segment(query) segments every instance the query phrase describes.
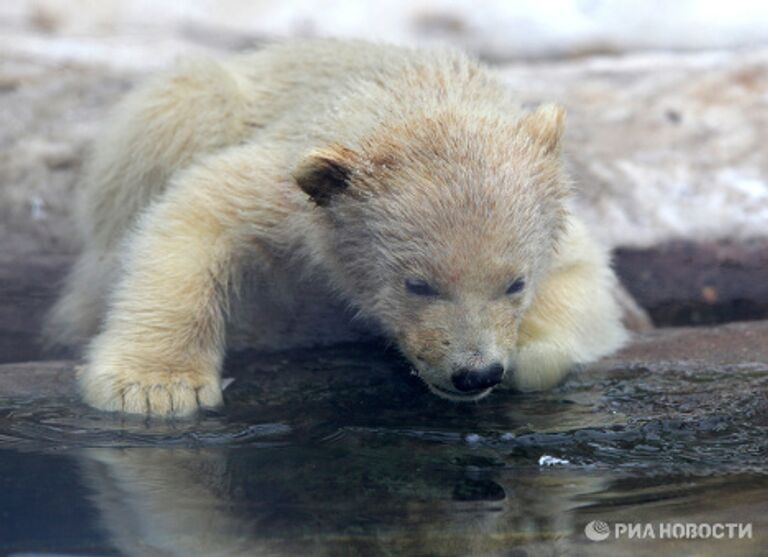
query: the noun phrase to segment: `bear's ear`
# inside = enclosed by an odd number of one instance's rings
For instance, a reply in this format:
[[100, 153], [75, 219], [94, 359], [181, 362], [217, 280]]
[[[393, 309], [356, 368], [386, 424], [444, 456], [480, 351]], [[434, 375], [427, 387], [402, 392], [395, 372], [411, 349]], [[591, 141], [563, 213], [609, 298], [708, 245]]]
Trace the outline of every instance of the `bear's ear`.
[[561, 106], [553, 104], [545, 104], [540, 106], [532, 112], [522, 117], [519, 123], [521, 129], [527, 133], [532, 139], [544, 149], [545, 153], [558, 153], [560, 146], [560, 142], [564, 131], [565, 111]]
[[300, 188], [319, 206], [327, 206], [335, 196], [348, 189], [353, 166], [357, 160], [356, 152], [340, 145], [333, 145], [328, 147], [311, 151], [299, 164], [292, 176]]

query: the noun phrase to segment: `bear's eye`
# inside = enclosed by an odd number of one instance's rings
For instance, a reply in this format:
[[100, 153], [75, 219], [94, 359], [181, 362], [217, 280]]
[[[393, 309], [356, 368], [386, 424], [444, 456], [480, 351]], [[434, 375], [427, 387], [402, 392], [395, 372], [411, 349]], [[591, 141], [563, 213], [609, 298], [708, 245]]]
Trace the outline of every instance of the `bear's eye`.
[[518, 278], [512, 282], [508, 287], [506, 291], [506, 295], [512, 295], [518, 293], [524, 289], [525, 283], [524, 279]]
[[437, 290], [424, 280], [420, 279], [406, 279], [405, 284], [406, 290], [410, 293], [418, 296], [431, 297], [439, 296]]

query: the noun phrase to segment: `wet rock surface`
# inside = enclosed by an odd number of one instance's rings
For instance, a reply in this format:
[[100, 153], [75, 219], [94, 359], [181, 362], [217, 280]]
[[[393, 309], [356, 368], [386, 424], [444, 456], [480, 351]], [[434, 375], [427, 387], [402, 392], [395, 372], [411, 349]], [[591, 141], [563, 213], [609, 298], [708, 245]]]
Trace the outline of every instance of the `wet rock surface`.
[[[446, 411], [448, 419], [461, 423], [472, 416], [491, 417], [497, 410], [505, 409], [490, 422], [495, 427], [509, 426], [508, 432], [533, 425], [524, 420], [515, 425], [514, 414], [546, 416], [540, 406], [561, 404], [564, 397], [584, 398], [570, 410], [573, 422], [543, 419], [532, 430], [567, 430], [572, 427], [626, 425], [654, 417], [662, 405], [676, 418], [695, 417], [705, 408], [729, 419], [744, 415], [748, 407], [764, 421], [768, 418], [768, 320], [702, 328], [667, 328], [637, 335], [631, 344], [620, 352], [571, 375], [565, 384], [551, 393], [525, 394], [497, 393], [475, 405], [449, 404], [429, 394], [400, 356], [378, 344], [354, 344], [292, 352], [263, 353], [242, 350], [229, 354], [224, 375], [234, 380], [226, 390], [227, 408], [210, 416], [234, 422], [241, 418], [294, 416], [298, 407], [306, 417], [317, 411], [313, 420], [321, 424], [358, 415], [367, 421], [379, 419], [370, 407], [396, 414], [404, 411], [410, 425], [429, 422]], [[0, 364], [0, 396], [3, 400], [57, 398], [71, 403], [77, 398], [74, 383], [76, 359]], [[94, 412], [76, 404], [64, 412], [110, 423], [109, 415]], [[603, 389], [621, 388], [625, 394], [635, 388], [636, 394], [613, 399]], [[196, 427], [195, 423], [182, 421], [174, 425], [182, 431]], [[128, 419], [141, 429], [144, 422]], [[680, 404], [669, 402], [673, 396], [680, 399]], [[659, 395], [644, 397], [642, 391]]]
[[[103, 554], [143, 555], [136, 530], [170, 555], [208, 555], [234, 551], [276, 554], [506, 555], [517, 547], [533, 555], [559, 552], [612, 555], [630, 549], [637, 540], [611, 540], [598, 547], [584, 537], [583, 527], [592, 520], [636, 522], [751, 521], [753, 538], [728, 542], [729, 553], [747, 556], [766, 543], [768, 417], [768, 321], [709, 328], [665, 329], [642, 335], [620, 354], [571, 376], [564, 385], [548, 393], [522, 394], [498, 392], [477, 404], [460, 405], [438, 400], [410, 375], [406, 363], [378, 345], [351, 345], [289, 353], [267, 354], [240, 352], [229, 356], [226, 375], [235, 379], [225, 392], [226, 407], [189, 421], [152, 421], [101, 414], [80, 405], [73, 388], [73, 360], [0, 365], [0, 446], [6, 466], [21, 466], [26, 454], [35, 453], [38, 479], [25, 483], [23, 469], [17, 469], [13, 488], [1, 478], [5, 506], [31, 497], [44, 498], [61, 474], [77, 478], [68, 489], [71, 508], [82, 508], [84, 518], [71, 527], [84, 532], [98, 520], [107, 533], [96, 548]], [[32, 513], [38, 540], [49, 534], [53, 548], [79, 548]], [[671, 548], [676, 540], [645, 540], [640, 555]], [[698, 555], [715, 554], [701, 539], [684, 546]], [[19, 535], [0, 547], [29, 549], [29, 540]]]

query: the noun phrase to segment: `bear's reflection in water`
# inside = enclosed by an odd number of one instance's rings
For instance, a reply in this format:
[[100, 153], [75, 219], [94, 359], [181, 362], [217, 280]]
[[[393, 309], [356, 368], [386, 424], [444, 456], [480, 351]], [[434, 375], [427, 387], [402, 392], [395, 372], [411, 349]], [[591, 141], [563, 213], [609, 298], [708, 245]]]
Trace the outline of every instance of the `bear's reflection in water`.
[[[289, 448], [229, 450], [211, 449], [92, 449], [82, 456], [82, 470], [105, 528], [117, 550], [128, 556], [312, 556], [316, 555], [481, 556], [576, 554], [613, 555], [635, 552], [641, 543], [644, 556], [679, 548], [680, 539], [618, 539], [596, 545], [584, 536], [584, 526], [593, 520], [630, 523], [726, 523], [753, 523], [754, 533], [752, 539], [716, 541], [729, 544], [733, 555], [751, 555], [767, 539], [760, 529], [768, 498], [768, 480], [763, 476], [748, 476], [688, 478], [683, 486], [680, 477], [628, 478], [612, 473], [562, 469], [543, 471], [509, 468], [490, 472], [481, 465], [450, 466], [435, 461], [434, 454], [421, 455], [407, 447], [395, 448], [384, 458], [374, 451], [369, 454], [328, 447], [312, 451]], [[712, 540], [682, 540], [694, 555], [714, 555], [718, 551]]]
[[89, 451], [83, 460], [84, 476], [94, 493], [93, 499], [116, 547], [127, 555], [177, 555], [181, 556], [262, 555], [500, 555], [521, 544], [544, 543], [568, 536], [574, 528], [572, 511], [578, 495], [599, 490], [603, 481], [596, 475], [541, 475], [509, 471], [491, 474], [474, 467], [447, 469], [409, 449], [395, 450], [385, 459], [328, 448], [316, 451], [284, 449], [231, 450], [97, 449]]
[[[281, 357], [240, 359], [236, 382], [227, 392], [226, 413], [174, 424], [114, 422], [124, 448], [87, 448], [78, 453], [84, 481], [114, 546], [125, 555], [209, 556], [228, 555], [412, 555], [455, 556], [577, 553], [609, 556], [641, 549], [647, 554], [670, 550], [680, 540], [609, 540], [597, 544], [584, 537], [584, 526], [593, 520], [613, 522], [755, 522], [753, 539], [727, 541], [730, 555], [750, 555], [765, 541], [768, 489], [764, 456], [768, 443], [760, 419], [763, 406], [746, 386], [759, 387], [766, 376], [751, 369], [701, 373], [666, 368], [663, 373], [639, 370], [589, 371], [573, 377], [562, 389], [534, 395], [497, 394], [476, 405], [456, 405], [433, 397], [392, 358], [378, 357], [375, 349], [362, 347], [304, 353], [289, 359], [292, 374]], [[698, 556], [716, 553], [711, 540], [687, 540], [685, 548]], [[539, 465], [544, 454], [570, 461], [553, 467]], [[100, 414], [101, 433], [109, 433], [109, 421]], [[715, 384], [720, 395], [715, 401], [711, 394]]]
[[[500, 393], [480, 404], [460, 405], [434, 398], [393, 356], [378, 357], [376, 346], [308, 352], [305, 360], [292, 355], [293, 373], [285, 373], [285, 364], [278, 356], [271, 359], [240, 357], [235, 366], [240, 372], [233, 386], [227, 389], [226, 417], [210, 416], [196, 424], [179, 422], [175, 431], [168, 424], [154, 423], [142, 434], [143, 423], [122, 422], [121, 428], [132, 427], [133, 441], [152, 436], [154, 447], [85, 449], [80, 460], [85, 483], [115, 546], [126, 555], [457, 555], [502, 554], [522, 543], [550, 540], [571, 531], [569, 511], [576, 495], [600, 488], [599, 474], [574, 476], [541, 474], [537, 462], [539, 448], [519, 447], [518, 456], [526, 465], [512, 468], [484, 436], [529, 429], [532, 418], [542, 430], [563, 426], [564, 408], [572, 421], [582, 405], [561, 402], [558, 394], [538, 395], [535, 399]], [[199, 448], [167, 448], [183, 439], [201, 441]], [[157, 431], [164, 431], [173, 442], [157, 448]], [[258, 419], [261, 429], [254, 434], [253, 420]], [[324, 369], [331, 360], [336, 372]], [[229, 427], [237, 434], [222, 435]], [[206, 437], [206, 429], [219, 432]]]

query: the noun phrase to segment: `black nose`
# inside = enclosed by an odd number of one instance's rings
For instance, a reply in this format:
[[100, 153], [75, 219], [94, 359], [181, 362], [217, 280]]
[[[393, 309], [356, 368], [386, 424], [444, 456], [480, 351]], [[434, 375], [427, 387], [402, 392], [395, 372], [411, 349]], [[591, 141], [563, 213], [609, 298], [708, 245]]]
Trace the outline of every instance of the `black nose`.
[[466, 392], [482, 390], [498, 385], [502, 380], [504, 369], [502, 365], [498, 363], [494, 363], [484, 368], [476, 369], [471, 369], [465, 368], [460, 370], [452, 376], [452, 383], [459, 391]]

